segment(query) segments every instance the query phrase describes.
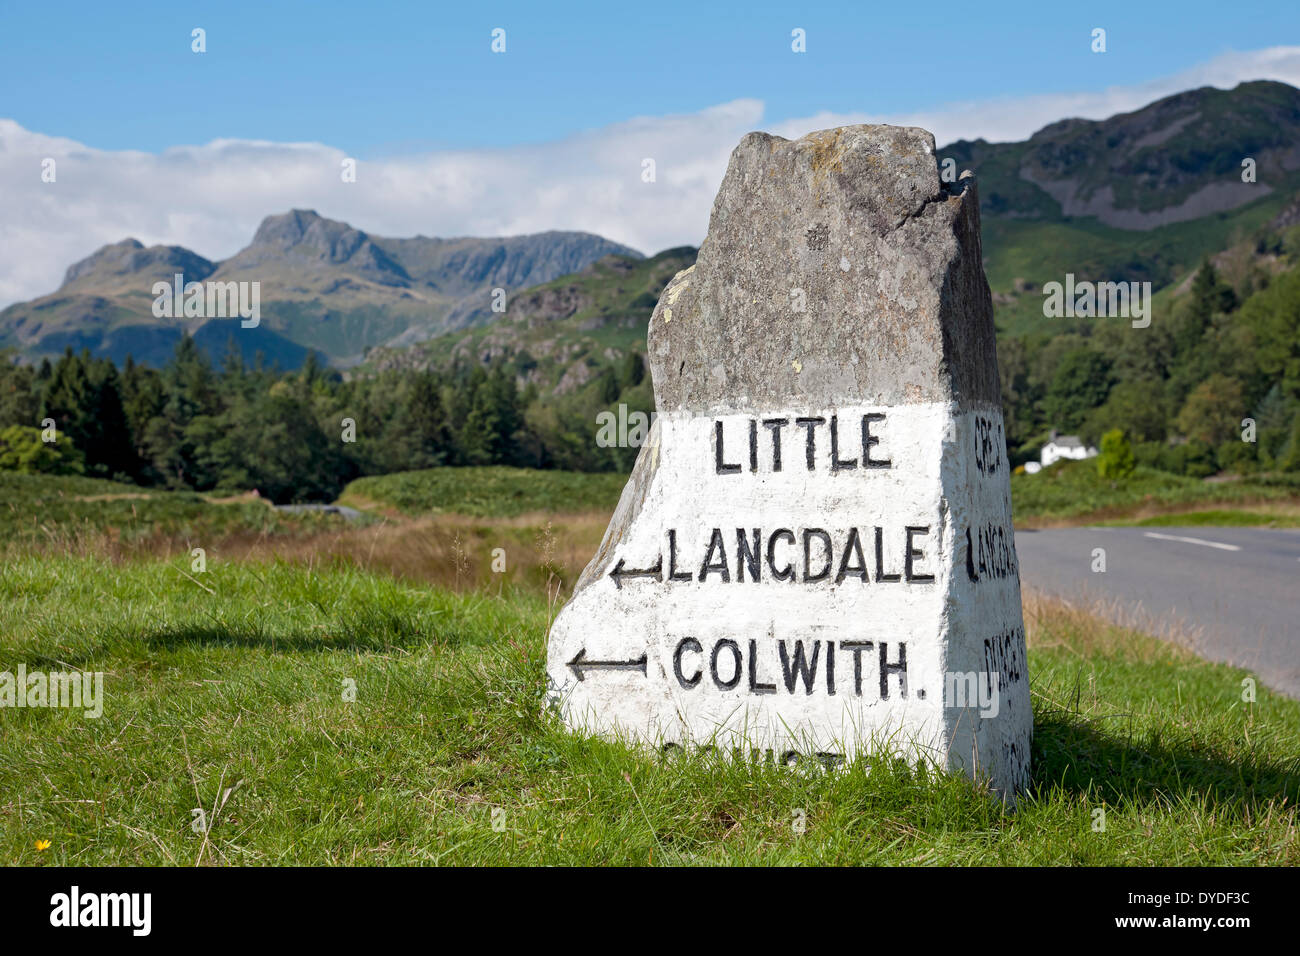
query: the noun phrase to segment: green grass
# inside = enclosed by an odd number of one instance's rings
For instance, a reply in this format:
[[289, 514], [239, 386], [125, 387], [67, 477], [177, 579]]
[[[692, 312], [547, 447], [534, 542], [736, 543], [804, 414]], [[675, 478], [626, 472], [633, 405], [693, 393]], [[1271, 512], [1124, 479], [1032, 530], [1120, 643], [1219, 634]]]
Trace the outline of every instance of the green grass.
[[211, 503], [196, 493], [155, 490], [85, 477], [32, 475], [0, 470], [0, 551], [45, 546], [60, 548], [77, 541], [104, 536], [126, 546], [165, 539], [177, 542], [207, 542], [232, 534], [259, 535], [302, 533], [338, 524], [338, 518], [314, 514], [285, 514], [258, 502]]
[[1212, 509], [1153, 516], [1130, 522], [1103, 522], [1107, 524], [1128, 524], [1144, 527], [1167, 527], [1171, 526], [1186, 527], [1264, 527], [1293, 528], [1300, 527], [1300, 514], [1278, 514], [1245, 510]]
[[[0, 708], [0, 862], [67, 864], [378, 864], [913, 863], [940, 864], [1300, 864], [1296, 830], [1300, 705], [1261, 689], [1257, 704], [1240, 703], [1241, 671], [1200, 661], [1165, 644], [1066, 617], [1040, 617], [1030, 660], [1035, 715], [1033, 790], [1011, 814], [958, 778], [918, 772], [883, 761], [828, 775], [696, 756], [668, 760], [565, 733], [543, 704], [545, 603], [531, 592], [454, 595], [348, 569], [268, 564], [212, 564], [205, 575], [188, 575], [188, 563], [140, 562], [111, 566], [89, 559], [28, 558], [0, 565], [0, 670], [79, 668], [105, 672], [106, 705], [99, 720], [64, 710]], [[200, 803], [212, 822], [206, 842], [190, 828]], [[1097, 808], [1105, 808], [1105, 833], [1092, 829]], [[342, 699], [346, 680], [356, 681], [356, 701]], [[221, 793], [238, 784], [218, 813]]]
[[1108, 513], [1152, 507], [1172, 507], [1202, 503], [1221, 503], [1270, 501], [1293, 502], [1297, 500], [1296, 491], [1284, 485], [1272, 485], [1248, 480], [1213, 483], [1140, 466], [1130, 478], [1116, 481], [1100, 478], [1095, 459], [1060, 462], [1034, 475], [1016, 474], [1011, 477], [1011, 492], [1016, 519], [1096, 517], [1119, 517]]
[[335, 294], [324, 299], [271, 301], [262, 306], [262, 319], [266, 327], [279, 333], [294, 343], [315, 350], [334, 359], [347, 358], [361, 355], [367, 347], [386, 341], [406, 330], [414, 324], [412, 310], [393, 309], [391, 302], [368, 303], [363, 300], [350, 303], [338, 301]]
[[393, 508], [407, 515], [454, 513], [476, 518], [511, 517], [530, 512], [574, 513], [595, 510], [612, 512], [627, 479], [625, 475], [613, 473], [584, 473], [489, 466], [465, 468], [439, 468], [363, 478], [351, 482], [340, 497], [340, 503], [364, 509], [372, 503]]
[[1298, 178], [1293, 174], [1286, 178], [1286, 187], [1236, 209], [1144, 230], [1128, 230], [1108, 226], [1093, 218], [1073, 218], [1066, 221], [985, 216], [982, 220], [982, 237], [988, 280], [992, 289], [1010, 294], [1016, 277], [1031, 281], [1041, 290], [1016, 296], [1013, 302], [996, 306], [995, 312], [999, 333], [1014, 336], [1059, 331], [1075, 325], [1117, 323], [1124, 319], [1065, 320], [1044, 318], [1042, 284], [1051, 281], [1064, 282], [1067, 270], [1081, 280], [1148, 280], [1156, 291], [1180, 281], [1190, 271], [1194, 271], [1204, 257], [1218, 253], [1239, 238], [1252, 235], [1278, 213], [1294, 193]]

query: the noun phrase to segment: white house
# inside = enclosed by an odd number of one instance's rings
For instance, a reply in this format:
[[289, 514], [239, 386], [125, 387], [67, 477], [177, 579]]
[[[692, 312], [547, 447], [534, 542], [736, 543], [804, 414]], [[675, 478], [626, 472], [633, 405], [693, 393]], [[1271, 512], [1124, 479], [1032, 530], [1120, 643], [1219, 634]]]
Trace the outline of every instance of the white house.
[[1094, 447], [1085, 445], [1078, 436], [1071, 435], [1065, 436], [1060, 436], [1053, 430], [1048, 443], [1042, 446], [1040, 457], [1042, 466], [1046, 467], [1061, 459], [1083, 459], [1097, 456], [1098, 450]]

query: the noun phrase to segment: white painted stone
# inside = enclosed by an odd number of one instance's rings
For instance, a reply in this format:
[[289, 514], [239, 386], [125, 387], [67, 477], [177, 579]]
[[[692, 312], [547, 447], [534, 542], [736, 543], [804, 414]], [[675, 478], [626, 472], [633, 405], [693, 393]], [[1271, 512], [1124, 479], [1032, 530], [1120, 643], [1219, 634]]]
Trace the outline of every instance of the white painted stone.
[[[1023, 782], [1031, 717], [1004, 455], [993, 445], [993, 481], [979, 470], [977, 417], [1000, 429], [998, 413], [955, 413], [949, 405], [933, 403], [890, 408], [774, 409], [759, 416], [660, 414], [647, 446], [658, 466], [638, 513], [595, 581], [575, 596], [552, 629], [548, 669], [552, 693], [571, 727], [612, 736], [621, 734], [659, 748], [708, 744], [773, 752], [773, 759], [838, 762], [885, 740], [945, 767], [983, 774], [1012, 789]], [[958, 707], [944, 675], [974, 673], [986, 683], [983, 716], [977, 693]], [[869, 413], [886, 416], [871, 423], [871, 457], [890, 466], [863, 468], [859, 422]], [[749, 552], [759, 528], [759, 581], [738, 549], [737, 529], [744, 529]], [[824, 544], [820, 535], [808, 535], [812, 562], [805, 566], [804, 531], [822, 529], [832, 540], [830, 570], [822, 580]], [[859, 564], [849, 540], [856, 527], [869, 582], [852, 572], [837, 580], [847, 550], [849, 572]], [[906, 677], [886, 671], [887, 698], [880, 694], [880, 647], [891, 666], [905, 653]], [[832, 472], [829, 424], [836, 418], [840, 461], [855, 460], [856, 468]], [[794, 420], [817, 416], [813, 470], [807, 468], [807, 430]], [[772, 431], [761, 420], [780, 419], [782, 470], [774, 472]], [[722, 422], [724, 463], [741, 465], [739, 472], [717, 473], [716, 426]], [[716, 551], [709, 553], [715, 527], [721, 531], [728, 580], [723, 580]], [[750, 471], [749, 427], [757, 419], [757, 471]], [[927, 529], [911, 536], [916, 555], [907, 581], [907, 527]], [[813, 685], [795, 668], [801, 641]], [[778, 537], [769, 563], [768, 544], [781, 528], [793, 535]], [[877, 567], [875, 529], [881, 529], [881, 565]], [[791, 564], [797, 580], [774, 579]], [[975, 551], [967, 565], [967, 530]], [[668, 580], [674, 571], [690, 580]]]
[[[805, 141], [746, 140], [733, 157], [697, 271], [682, 272], [666, 290], [650, 327], [650, 355], [660, 410], [601, 546], [551, 629], [547, 668], [549, 695], [570, 728], [664, 750], [706, 746], [787, 763], [818, 761], [828, 766], [889, 753], [982, 778], [1009, 800], [1027, 784], [1032, 723], [1004, 438], [992, 348], [991, 305], [982, 272], [964, 272], [960, 281], [984, 297], [968, 306], [949, 306], [953, 258], [978, 267], [978, 219], [972, 181], [929, 200], [922, 189], [942, 189], [919, 131], [861, 127], [819, 134], [812, 160], [799, 152]], [[793, 275], [773, 275], [773, 293], [746, 295], [708, 253], [716, 229], [744, 238], [743, 199], [729, 212], [724, 198], [765, 180], [748, 170], [769, 161], [806, 174], [824, 192], [823, 159], [883, 148], [910, 151], [901, 167], [921, 187], [882, 185], [932, 213], [933, 222], [918, 214], [882, 237], [862, 279], [840, 267], [846, 256], [798, 256]], [[822, 336], [755, 322], [748, 311], [783, 302], [790, 286], [866, 304], [833, 314], [838, 324]], [[825, 248], [823, 231], [798, 223], [773, 226], [778, 260], [787, 234]], [[879, 230], [864, 202], [845, 202], [842, 225], [831, 215], [830, 236], [849, 234], [856, 215]], [[673, 350], [702, 348], [729, 356], [703, 365]], [[933, 349], [966, 348], [962, 366]], [[827, 347], [832, 335], [855, 343], [852, 349]], [[870, 285], [909, 293], [873, 297]], [[736, 315], [715, 312], [718, 303], [732, 302]], [[970, 323], [938, 334], [941, 323]], [[923, 302], [923, 314], [900, 319]], [[779, 343], [803, 341], [797, 352]]]

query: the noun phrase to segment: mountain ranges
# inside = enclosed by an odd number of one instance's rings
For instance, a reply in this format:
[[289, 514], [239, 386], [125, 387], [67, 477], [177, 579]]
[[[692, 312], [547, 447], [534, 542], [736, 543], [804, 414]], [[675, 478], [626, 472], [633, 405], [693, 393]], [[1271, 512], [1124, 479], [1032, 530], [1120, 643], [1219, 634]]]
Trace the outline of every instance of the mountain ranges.
[[[246, 249], [218, 262], [179, 246], [145, 246], [130, 238], [106, 247], [70, 267], [59, 290], [0, 311], [0, 348], [13, 347], [28, 361], [59, 354], [67, 347], [154, 364], [164, 363], [185, 330], [216, 356], [225, 348], [237, 320], [158, 320], [151, 313], [153, 283], [183, 272], [186, 281], [260, 281], [262, 323], [236, 337], [247, 358], [257, 351], [288, 368], [300, 364], [310, 348], [352, 374], [462, 362], [510, 362], [521, 381], [561, 395], [584, 386], [600, 366], [644, 349], [647, 320], [666, 281], [695, 260], [693, 247], [671, 248], [651, 257], [587, 232], [551, 232], [507, 238], [384, 238], [304, 209], [266, 217]], [[1066, 119], [1045, 127], [1023, 142], [958, 141], [936, 151], [940, 167], [974, 170], [980, 191], [985, 261], [1001, 336], [1051, 334], [1042, 316], [1042, 285], [1073, 272], [1080, 280], [1151, 281], [1157, 289], [1185, 284], [1199, 263], [1264, 229], [1300, 223], [1295, 196], [1300, 187], [1300, 91], [1284, 83], [1258, 80], [1227, 90], [1196, 88], [1101, 121]], [[506, 311], [493, 311], [492, 289], [505, 289]]]

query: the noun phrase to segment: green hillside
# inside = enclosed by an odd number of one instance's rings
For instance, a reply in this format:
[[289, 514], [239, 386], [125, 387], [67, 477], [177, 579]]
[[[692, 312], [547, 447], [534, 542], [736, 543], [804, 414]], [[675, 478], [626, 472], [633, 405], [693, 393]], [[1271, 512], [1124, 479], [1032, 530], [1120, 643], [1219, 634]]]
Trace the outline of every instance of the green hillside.
[[[938, 150], [940, 161], [952, 157], [959, 169], [972, 169], [980, 177], [985, 216], [1045, 220], [1094, 217], [1103, 224], [1138, 230], [1197, 219], [1236, 208], [1255, 199], [1254, 193], [1295, 189], [1294, 143], [1300, 130], [1300, 90], [1277, 81], [1244, 82], [1231, 90], [1202, 87], [1160, 99], [1134, 111], [1100, 120], [1066, 119], [1048, 125], [1023, 142], [957, 141]], [[1242, 182], [1243, 159], [1254, 161], [1255, 183]]]
[[0, 470], [0, 554], [104, 545], [132, 547], [160, 546], [169, 542], [177, 546], [210, 546], [218, 538], [231, 535], [264, 536], [307, 534], [340, 526], [340, 519], [322, 514], [292, 514], [276, 510], [266, 502], [244, 498], [217, 503], [196, 493], [146, 489], [123, 483], [82, 477], [29, 474]]
[[445, 467], [356, 479], [345, 488], [339, 500], [341, 504], [365, 508], [391, 508], [407, 515], [456, 514], [474, 517], [511, 517], [532, 512], [571, 513], [590, 511], [612, 512], [626, 481], [625, 475], [617, 473], [585, 473], [500, 467]]
[[611, 254], [582, 271], [523, 291], [509, 298], [504, 316], [480, 308], [469, 316], [471, 328], [439, 336], [406, 349], [372, 349], [361, 371], [436, 367], [454, 361], [508, 362], [531, 384], [550, 390], [560, 386], [566, 372], [570, 373], [569, 381], [561, 391], [570, 391], [590, 379], [580, 371], [584, 366], [592, 369], [632, 351], [644, 352], [647, 323], [663, 287], [678, 272], [694, 263], [697, 250], [690, 246], [666, 250], [644, 260]]
[[1012, 337], [1058, 331], [1065, 322], [1083, 324], [1112, 321], [1105, 319], [1060, 320], [1044, 318], [1042, 286], [1048, 281], [1062, 282], [1067, 271], [1084, 281], [1150, 281], [1156, 291], [1189, 277], [1203, 260], [1264, 229], [1294, 197], [1295, 192], [1266, 195], [1235, 210], [1142, 231], [1126, 230], [1104, 225], [1094, 219], [1043, 221], [1003, 218], [983, 212], [982, 230], [986, 274], [995, 298], [995, 318], [1000, 333]]

